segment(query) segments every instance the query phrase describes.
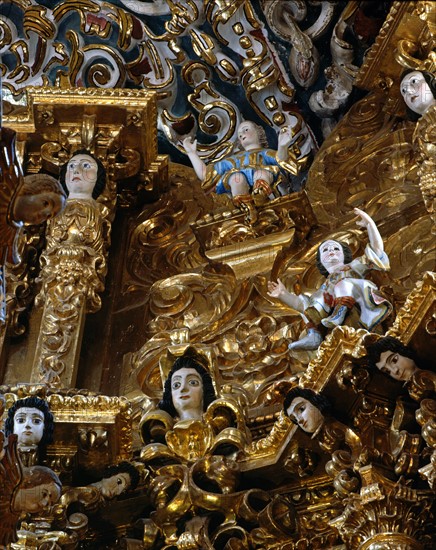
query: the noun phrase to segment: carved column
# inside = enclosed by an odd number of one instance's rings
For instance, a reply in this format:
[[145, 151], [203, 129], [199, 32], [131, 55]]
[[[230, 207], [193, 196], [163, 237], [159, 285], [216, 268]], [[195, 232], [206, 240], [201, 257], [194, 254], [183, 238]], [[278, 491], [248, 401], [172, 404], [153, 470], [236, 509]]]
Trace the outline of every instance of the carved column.
[[100, 310], [101, 302], [98, 292], [104, 291], [104, 279], [106, 272], [106, 256], [111, 225], [105, 217], [106, 209], [92, 199], [84, 200], [73, 199], [68, 201], [63, 213], [51, 223], [46, 250], [41, 257], [41, 270], [42, 288], [37, 300], [37, 304], [44, 304], [40, 329], [32, 371], [31, 382], [43, 382], [60, 387], [74, 387], [77, 375], [77, 370], [86, 313], [92, 313]]

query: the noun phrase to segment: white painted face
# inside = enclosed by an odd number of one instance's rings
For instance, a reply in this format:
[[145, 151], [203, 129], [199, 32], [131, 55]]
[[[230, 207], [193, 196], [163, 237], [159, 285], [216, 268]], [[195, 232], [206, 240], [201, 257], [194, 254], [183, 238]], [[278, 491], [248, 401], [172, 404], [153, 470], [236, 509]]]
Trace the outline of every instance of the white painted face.
[[423, 75], [420, 71], [413, 71], [405, 76], [401, 81], [400, 90], [406, 104], [411, 110], [420, 115], [424, 114], [430, 106], [436, 103], [436, 100], [433, 96], [433, 94]]
[[83, 198], [88, 199], [92, 198], [92, 194], [97, 178], [98, 166], [96, 161], [90, 156], [86, 154], [79, 154], [72, 157], [68, 163], [65, 178], [65, 183], [69, 193], [69, 198]]
[[302, 430], [308, 433], [315, 433], [324, 421], [324, 417], [317, 407], [316, 407], [308, 400], [302, 397], [296, 397], [291, 403], [287, 410], [287, 413], [290, 418], [295, 421]]
[[171, 394], [174, 407], [178, 415], [181, 419], [196, 418], [201, 418], [203, 410], [203, 384], [201, 376], [195, 369], [186, 367], [178, 370], [172, 375], [171, 384]]
[[379, 361], [376, 363], [376, 367], [381, 371], [387, 374], [396, 380], [405, 382], [409, 380], [417, 368], [415, 362], [411, 359], [392, 351], [388, 350], [381, 353]]
[[44, 428], [44, 413], [38, 409], [33, 407], [21, 407], [14, 413], [14, 428], [13, 433], [17, 435], [18, 437], [17, 443], [18, 447], [26, 447], [38, 445], [43, 436]]
[[260, 148], [261, 146], [258, 133], [256, 127], [253, 122], [249, 121], [241, 123], [238, 128], [237, 132], [239, 141], [242, 147], [246, 150]]
[[341, 244], [336, 241], [332, 240], [324, 241], [320, 246], [320, 257], [322, 265], [329, 271], [334, 268], [340, 266], [344, 266], [344, 253]]
[[107, 478], [103, 478], [100, 482], [95, 483], [92, 485], [99, 487], [102, 494], [105, 498], [110, 499], [114, 498], [118, 496], [128, 489], [131, 484], [131, 478], [129, 473], [125, 472], [121, 472]]

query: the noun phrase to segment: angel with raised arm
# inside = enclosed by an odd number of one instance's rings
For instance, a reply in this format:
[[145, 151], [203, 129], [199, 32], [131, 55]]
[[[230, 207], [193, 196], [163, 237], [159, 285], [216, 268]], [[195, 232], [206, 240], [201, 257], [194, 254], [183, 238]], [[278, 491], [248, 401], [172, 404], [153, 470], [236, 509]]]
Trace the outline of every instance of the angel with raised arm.
[[383, 241], [375, 223], [369, 215], [356, 207], [353, 212], [359, 217], [357, 224], [367, 229], [369, 242], [362, 257], [353, 260], [350, 248], [344, 243], [334, 240], [326, 240], [318, 247], [317, 258], [317, 267], [327, 280], [309, 297], [303, 294], [297, 295], [288, 291], [279, 278], [277, 282], [270, 281], [268, 285], [269, 295], [280, 300], [300, 313], [306, 324], [307, 332], [306, 336], [288, 346], [290, 350], [316, 350], [323, 340], [320, 330], [320, 324], [329, 329], [342, 325], [351, 311], [357, 306], [360, 326], [370, 331], [384, 320], [392, 310], [392, 306], [381, 294], [375, 284], [365, 278], [366, 273], [372, 269], [385, 271], [390, 269], [389, 260], [384, 250]]

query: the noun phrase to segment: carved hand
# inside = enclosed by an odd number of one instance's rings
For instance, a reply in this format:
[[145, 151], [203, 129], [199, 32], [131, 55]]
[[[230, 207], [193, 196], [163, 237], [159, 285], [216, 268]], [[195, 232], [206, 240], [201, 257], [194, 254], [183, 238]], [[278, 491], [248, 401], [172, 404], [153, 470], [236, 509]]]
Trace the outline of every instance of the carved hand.
[[197, 140], [192, 141], [190, 137], [186, 137], [182, 142], [186, 152], [188, 155], [197, 153]]
[[373, 223], [373, 221], [371, 217], [366, 213], [358, 208], [354, 208], [354, 213], [361, 218], [356, 222], [359, 227], [368, 228], [368, 225]]
[[285, 286], [280, 279], [277, 279], [277, 283], [270, 281], [268, 283], [268, 295], [274, 298], [281, 298], [282, 295], [286, 292], [286, 288]]

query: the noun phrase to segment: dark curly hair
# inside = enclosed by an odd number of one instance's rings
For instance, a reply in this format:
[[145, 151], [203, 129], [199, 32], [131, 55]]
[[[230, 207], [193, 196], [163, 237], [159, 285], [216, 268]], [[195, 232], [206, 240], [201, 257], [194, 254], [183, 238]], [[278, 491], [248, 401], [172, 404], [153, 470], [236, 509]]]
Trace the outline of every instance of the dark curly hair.
[[17, 400], [12, 407], [8, 408], [8, 415], [5, 422], [5, 435], [8, 436], [14, 432], [14, 416], [18, 409], [25, 407], [39, 409], [44, 415], [44, 429], [42, 438], [39, 445], [44, 446], [52, 442], [53, 441], [54, 421], [53, 415], [46, 400], [40, 398], [35, 396]]
[[385, 336], [375, 342], [365, 346], [367, 353], [367, 365], [372, 368], [377, 368], [376, 364], [380, 361], [381, 354], [386, 351], [390, 351], [413, 360], [418, 367], [418, 360], [415, 351], [402, 343], [399, 339], [391, 336]]
[[[317, 393], [310, 389], [299, 388], [298, 386], [291, 389], [287, 394], [284, 401], [283, 405], [284, 411], [286, 416], [289, 416], [287, 412], [288, 409], [292, 403], [292, 401], [298, 397], [305, 399], [315, 406], [322, 414], [324, 416], [330, 416], [332, 407], [328, 399], [322, 395]], [[298, 424], [295, 420], [291, 418], [293, 423]]]
[[104, 190], [106, 183], [106, 170], [102, 162], [87, 149], [79, 149], [72, 154], [68, 162], [67, 162], [61, 167], [59, 175], [59, 181], [67, 195], [67, 197], [69, 193], [65, 182], [65, 178], [68, 165], [71, 159], [75, 156], [80, 154], [89, 156], [94, 159], [97, 164], [97, 176], [95, 185], [92, 194], [92, 199], [97, 199], [101, 194]]
[[176, 359], [171, 370], [168, 375], [164, 385], [164, 390], [162, 399], [158, 404], [158, 408], [165, 411], [173, 417], [177, 417], [177, 413], [173, 403], [171, 391], [171, 383], [173, 374], [177, 371], [183, 368], [192, 368], [201, 375], [203, 386], [203, 412], [216, 398], [216, 396], [211, 376], [206, 368], [201, 363], [206, 363], [205, 359], [192, 347], [188, 347], [183, 354], [183, 355]]
[[[420, 72], [423, 76], [429, 87], [432, 93], [434, 98], [436, 99], [436, 77], [430, 72], [425, 70], [413, 69], [407, 69], [401, 74], [400, 81], [400, 87], [402, 81], [404, 77], [413, 72]], [[406, 105], [407, 118], [412, 121], [416, 121], [422, 116], [419, 114], [412, 110]]]
[[324, 243], [328, 240], [333, 240], [339, 244], [342, 248], [344, 256], [344, 264], [350, 264], [353, 259], [351, 250], [348, 245], [339, 241], [332, 239], [328, 239], [322, 242], [319, 246], [317, 252], [316, 259], [316, 263], [317, 267], [321, 274], [327, 277], [329, 273], [322, 263], [321, 260], [321, 248]]
[[140, 475], [138, 470], [131, 462], [123, 461], [115, 465], [110, 466], [106, 468], [103, 474], [103, 478], [106, 479], [116, 475], [120, 473], [125, 473], [129, 474], [130, 478], [130, 482], [129, 489], [133, 490], [139, 485]]

